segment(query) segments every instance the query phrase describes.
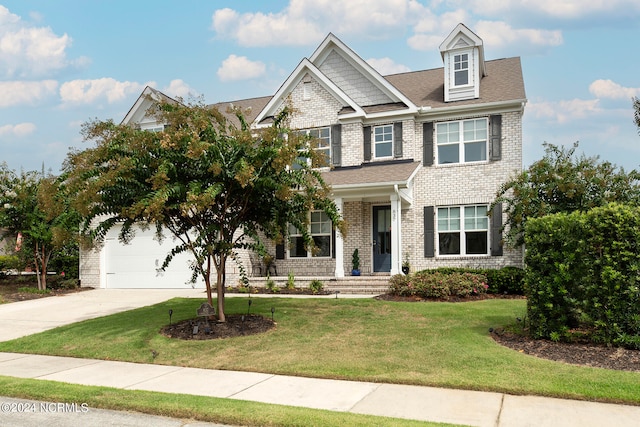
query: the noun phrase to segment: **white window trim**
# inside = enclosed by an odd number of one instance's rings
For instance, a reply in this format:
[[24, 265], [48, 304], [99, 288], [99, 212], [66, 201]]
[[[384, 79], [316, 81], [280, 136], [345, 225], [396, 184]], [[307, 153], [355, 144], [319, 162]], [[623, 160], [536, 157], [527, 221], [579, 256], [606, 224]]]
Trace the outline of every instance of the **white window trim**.
[[[298, 132], [302, 133], [308, 136], [312, 131], [317, 130], [321, 132], [322, 129], [327, 129], [329, 135], [328, 142], [328, 146], [323, 148], [317, 147], [313, 149], [317, 151], [325, 150], [329, 153], [327, 154], [328, 158], [328, 165], [317, 168], [315, 169], [329, 169], [331, 165], [331, 158], [332, 136], [333, 138], [331, 126], [321, 126], [319, 127], [304, 129], [299, 130]], [[311, 166], [309, 157], [307, 160], [307, 165]]]
[[[470, 87], [474, 85], [474, 77], [472, 73], [473, 67], [474, 56], [472, 50], [463, 50], [461, 51], [451, 52], [450, 57], [450, 73], [449, 77], [450, 81], [450, 89], [462, 88], [466, 88]], [[467, 54], [467, 83], [460, 85], [456, 85], [455, 80], [455, 74], [457, 70], [455, 70], [455, 57], [459, 55], [464, 55]]]
[[[394, 142], [395, 138], [394, 131], [394, 123], [387, 123], [389, 124], [384, 124], [373, 126], [372, 129], [371, 143], [372, 155], [373, 160], [386, 160], [394, 158]], [[382, 128], [385, 127], [391, 127], [391, 156], [384, 156], [380, 157], [376, 156], [376, 151], [375, 130], [378, 128]]]
[[[308, 213], [309, 224], [308, 225], [309, 231], [312, 237], [317, 236], [329, 236], [329, 255], [325, 256], [313, 256], [312, 251], [307, 249], [306, 256], [294, 257], [296, 256], [291, 256], [290, 239], [292, 237], [300, 237], [303, 235], [300, 233], [289, 233], [288, 238], [288, 250], [286, 251], [287, 259], [295, 260], [306, 259], [331, 259], [333, 251], [333, 227], [332, 223], [329, 233], [317, 233], [315, 234], [311, 232], [311, 213], [324, 212], [320, 210], [315, 210]], [[328, 222], [331, 222], [330, 218]]]
[[[466, 230], [465, 227], [464, 207], [478, 207], [482, 206], [487, 208], [488, 213], [488, 204], [471, 204], [469, 205], [462, 205], [440, 206], [435, 206], [436, 218], [435, 226], [436, 224], [435, 237], [436, 235], [435, 249], [436, 257], [443, 258], [461, 258], [484, 257], [489, 257], [491, 253], [490, 243], [491, 235], [491, 222], [487, 219], [487, 226], [486, 230], [477, 230], [479, 229]], [[440, 254], [440, 241], [439, 218], [439, 213], [441, 208], [460, 208], [460, 229], [456, 232], [460, 234], [460, 254]], [[467, 231], [472, 232], [485, 231], [487, 240], [487, 252], [482, 254], [466, 254], [466, 238], [465, 234]]]
[[[434, 127], [435, 164], [438, 167], [447, 167], [465, 165], [484, 164], [489, 162], [489, 127], [488, 118], [478, 117], [476, 118], [472, 118], [442, 122], [435, 122]], [[485, 120], [486, 124], [485, 153], [485, 160], [467, 161], [464, 160], [465, 148], [465, 144], [474, 141], [464, 141], [464, 122], [469, 121], [474, 121], [481, 119]], [[437, 129], [440, 124], [454, 123], [455, 122], [459, 122], [459, 141], [454, 143], [449, 143], [439, 144], [438, 139], [438, 134]], [[445, 145], [458, 145], [458, 162], [452, 163], [440, 163], [439, 147]]]

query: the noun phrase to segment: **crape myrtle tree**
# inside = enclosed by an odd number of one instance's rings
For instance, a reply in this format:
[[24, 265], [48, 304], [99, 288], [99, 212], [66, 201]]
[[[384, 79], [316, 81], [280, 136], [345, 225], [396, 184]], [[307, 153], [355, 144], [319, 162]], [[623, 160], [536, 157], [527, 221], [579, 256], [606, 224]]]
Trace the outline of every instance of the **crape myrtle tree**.
[[577, 141], [571, 148], [559, 147], [545, 142], [545, 155], [522, 172], [509, 180], [501, 186], [491, 208], [499, 203], [503, 203], [507, 218], [505, 225], [506, 232], [505, 237], [506, 243], [513, 247], [518, 247], [524, 245], [524, 230], [527, 219], [562, 212], [585, 211], [614, 202], [636, 205], [640, 204], [640, 173], [635, 170], [629, 172], [597, 157], [578, 156], [575, 152], [578, 147]]
[[159, 240], [166, 231], [175, 238], [176, 244], [165, 259], [162, 268], [166, 268], [177, 254], [188, 252], [193, 256], [191, 280], [204, 279], [208, 301], [213, 307], [211, 275], [216, 271], [217, 321], [225, 321], [224, 301], [225, 269], [228, 259], [238, 263], [242, 278], [246, 281], [246, 274], [238, 258], [238, 250], [246, 249], [264, 253], [264, 238], [283, 241], [289, 224], [300, 230], [308, 247], [313, 248], [313, 240], [308, 230], [310, 210], [321, 210], [327, 213], [337, 228], [344, 232], [344, 225], [336, 206], [329, 198], [329, 188], [308, 160], [320, 161], [309, 137], [290, 129], [291, 108], [286, 107], [275, 117], [272, 125], [262, 129], [250, 129], [241, 111], [236, 109], [228, 111], [237, 121], [206, 105], [199, 99], [188, 103], [156, 101], [148, 112], [166, 126], [159, 132], [144, 131], [135, 126], [95, 120], [84, 124], [82, 132], [85, 139], [95, 141], [96, 145], [83, 151], [70, 153], [65, 163], [70, 185], [76, 193], [77, 208], [83, 216], [82, 231], [90, 234], [95, 242], [101, 242], [109, 229], [118, 224], [122, 227], [118, 238], [126, 244], [134, 237], [136, 226], [153, 227]]
[[32, 171], [16, 173], [4, 163], [0, 166], [0, 227], [5, 228], [11, 236], [18, 239], [15, 248], [16, 253], [23, 260], [23, 264], [31, 264], [35, 266], [38, 282], [38, 289], [43, 290], [47, 288], [47, 275], [49, 262], [54, 254], [74, 244], [77, 236], [79, 217], [76, 211], [70, 207], [70, 196], [64, 183], [65, 178]]

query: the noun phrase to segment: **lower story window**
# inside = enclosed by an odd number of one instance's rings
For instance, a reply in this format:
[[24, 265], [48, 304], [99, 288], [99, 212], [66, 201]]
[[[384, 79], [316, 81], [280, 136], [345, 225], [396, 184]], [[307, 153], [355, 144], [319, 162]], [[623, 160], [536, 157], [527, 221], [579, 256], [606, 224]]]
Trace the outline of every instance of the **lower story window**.
[[485, 205], [442, 207], [437, 209], [438, 238], [438, 243], [439, 255], [487, 255], [489, 246], [488, 243], [488, 235], [489, 229], [488, 222], [488, 207]]
[[314, 242], [314, 248], [307, 250], [304, 244], [304, 239], [300, 230], [293, 226], [289, 226], [289, 258], [295, 258], [318, 257], [331, 257], [331, 251], [332, 222], [326, 213], [322, 211], [312, 211], [310, 215], [309, 231]]

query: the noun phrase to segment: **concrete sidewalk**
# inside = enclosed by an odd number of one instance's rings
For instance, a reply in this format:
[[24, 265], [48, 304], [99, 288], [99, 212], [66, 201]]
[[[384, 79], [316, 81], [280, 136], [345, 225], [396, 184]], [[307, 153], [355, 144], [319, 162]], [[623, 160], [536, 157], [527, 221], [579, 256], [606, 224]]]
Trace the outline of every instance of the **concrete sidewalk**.
[[[0, 353], [0, 375], [58, 381], [76, 384], [105, 386], [133, 390], [143, 390], [209, 396], [374, 415], [477, 426], [553, 426], [582, 427], [612, 425], [617, 427], [636, 426], [640, 423], [640, 407], [525, 396], [414, 386], [306, 378], [258, 373], [211, 370], [160, 365], [9, 353]], [[0, 305], [0, 341], [65, 324], [152, 304], [177, 296], [203, 298], [203, 291], [190, 289], [183, 291], [146, 290], [93, 290], [71, 295]]]
[[0, 375], [55, 381], [75, 384], [114, 387], [129, 390], [140, 390], [208, 396], [373, 415], [485, 427], [536, 426], [551, 426], [580, 427], [614, 425], [618, 427], [637, 426], [640, 421], [640, 407], [525, 396], [513, 396], [504, 394], [414, 386], [307, 378], [258, 373], [200, 369], [171, 366], [11, 353], [0, 353]]

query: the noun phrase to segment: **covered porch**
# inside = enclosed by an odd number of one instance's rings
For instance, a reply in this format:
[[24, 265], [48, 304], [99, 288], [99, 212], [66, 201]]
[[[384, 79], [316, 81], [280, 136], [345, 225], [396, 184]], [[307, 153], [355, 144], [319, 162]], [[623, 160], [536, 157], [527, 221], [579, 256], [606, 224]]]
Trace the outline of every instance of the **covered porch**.
[[413, 180], [421, 164], [410, 160], [369, 163], [356, 167], [339, 168], [323, 173], [323, 178], [332, 188], [332, 197], [334, 201], [348, 225], [347, 235], [336, 232], [334, 245], [335, 259], [334, 278], [345, 278], [351, 275], [351, 261], [354, 250], [358, 248], [361, 264], [361, 270], [364, 275], [380, 275], [389, 276], [401, 273], [403, 248], [402, 223], [402, 210], [410, 207], [413, 203]]

